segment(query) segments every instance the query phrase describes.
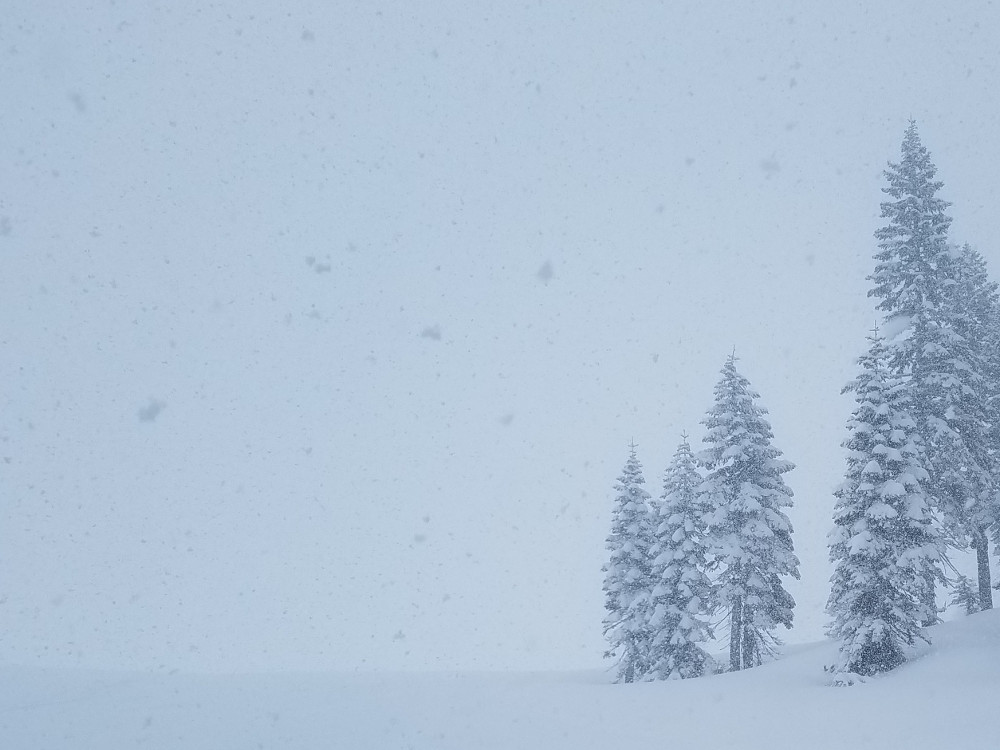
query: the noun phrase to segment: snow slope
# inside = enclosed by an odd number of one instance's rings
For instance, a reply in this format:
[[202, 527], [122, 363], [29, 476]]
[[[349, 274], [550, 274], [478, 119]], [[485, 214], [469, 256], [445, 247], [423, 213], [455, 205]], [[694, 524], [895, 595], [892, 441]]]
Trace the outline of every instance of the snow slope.
[[888, 675], [848, 688], [828, 687], [822, 667], [833, 659], [836, 645], [828, 642], [791, 648], [783, 659], [755, 670], [683, 682], [613, 685], [606, 673], [346, 674], [298, 674], [203, 676], [179, 674], [121, 674], [41, 670], [9, 666], [0, 668], [0, 728], [8, 750], [118, 748], [363, 748], [544, 748], [548, 750], [621, 747], [654, 747], [827, 748], [988, 746], [986, 722], [971, 720], [995, 709], [1000, 691], [1000, 612], [993, 611], [936, 627], [932, 632], [934, 643], [910, 663]]

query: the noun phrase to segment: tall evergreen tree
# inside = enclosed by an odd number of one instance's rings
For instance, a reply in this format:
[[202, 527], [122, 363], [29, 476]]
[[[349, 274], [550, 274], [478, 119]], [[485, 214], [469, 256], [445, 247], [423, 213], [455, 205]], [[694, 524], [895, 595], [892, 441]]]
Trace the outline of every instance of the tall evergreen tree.
[[831, 635], [842, 640], [840, 659], [834, 672], [870, 675], [891, 670], [905, 661], [905, 647], [913, 643], [923, 622], [937, 615], [926, 589], [932, 589], [940, 554], [938, 537], [934, 532], [928, 498], [921, 483], [927, 480], [919, 433], [908, 410], [911, 400], [905, 379], [891, 374], [883, 341], [876, 334], [869, 338], [871, 345], [867, 354], [859, 358], [860, 375], [843, 389], [854, 393], [857, 406], [848, 422], [848, 436], [842, 445], [848, 450], [846, 478], [835, 493], [834, 529], [830, 535], [830, 560], [836, 565], [827, 609], [832, 618]]
[[737, 670], [759, 665], [765, 656], [772, 654], [777, 640], [772, 631], [780, 624], [791, 628], [794, 600], [782, 583], [782, 576], [798, 577], [798, 561], [793, 551], [792, 526], [783, 509], [791, 506], [792, 491], [785, 485], [782, 475], [794, 468], [772, 444], [772, 430], [766, 419], [767, 410], [756, 403], [759, 396], [751, 387], [749, 381], [737, 371], [735, 355], [728, 358], [715, 389], [715, 402], [703, 421], [708, 430], [704, 441], [707, 447], [698, 455], [698, 461], [708, 472], [699, 489], [700, 500], [708, 507], [706, 541], [712, 552], [712, 566], [719, 570], [716, 586], [717, 602], [728, 611], [730, 622], [730, 669]]
[[[972, 361], [977, 365], [977, 415], [986, 423], [976, 431], [982, 441], [976, 459], [991, 476], [982, 480], [979, 501], [970, 509], [962, 508], [962, 514], [977, 558], [978, 610], [992, 609], [991, 575], [988, 550], [990, 529], [995, 536], [1000, 530], [1000, 496], [997, 491], [1000, 486], [1000, 353], [1000, 300], [997, 284], [990, 280], [985, 260], [968, 243], [957, 251], [957, 269], [955, 291], [955, 308], [960, 314], [957, 318], [958, 332], [972, 351]], [[958, 585], [965, 585], [960, 578]]]
[[618, 659], [617, 676], [620, 682], [632, 682], [644, 676], [648, 670], [648, 661], [650, 634], [648, 628], [650, 594], [652, 587], [650, 550], [654, 542], [651, 511], [648, 505], [650, 495], [643, 487], [645, 481], [633, 442], [626, 464], [614, 487], [616, 495], [611, 532], [607, 539], [607, 549], [611, 552], [609, 561], [604, 567], [605, 615], [604, 632], [610, 644], [604, 656]]
[[[936, 196], [943, 183], [935, 180], [936, 170], [912, 120], [903, 138], [900, 163], [890, 163], [885, 175], [889, 185], [882, 190], [892, 199], [881, 203], [882, 215], [889, 222], [875, 233], [879, 246], [869, 295], [880, 299], [877, 308], [885, 314], [886, 347], [892, 372], [908, 377], [912, 400], [910, 410], [923, 440], [929, 477], [927, 488], [944, 524], [942, 532], [956, 545], [967, 539], [984, 541], [983, 530], [991, 524], [994, 479], [989, 469], [989, 400], [984, 376], [988, 365], [971, 332], [976, 329], [975, 312], [962, 305], [963, 275], [970, 277], [961, 256], [948, 245], [947, 233], [951, 220], [947, 213], [948, 203]], [[988, 595], [989, 578], [979, 586]], [[926, 623], [936, 621], [936, 613]]]
[[[992, 386], [989, 405], [990, 427], [987, 434], [990, 451], [991, 467], [994, 480], [994, 488], [992, 493], [993, 509], [992, 539], [995, 551], [1000, 549], [1000, 302], [994, 308], [988, 328], [987, 339], [990, 354], [986, 376], [988, 381]], [[985, 554], [979, 554], [977, 549], [979, 576], [980, 605], [983, 609], [992, 607], [992, 597], [986, 599], [983, 595], [983, 581], [989, 570], [989, 557]], [[1000, 583], [993, 583], [992, 590], [1000, 590]]]
[[713, 636], [708, 622], [712, 598], [711, 584], [706, 573], [707, 567], [704, 520], [705, 510], [697, 494], [701, 479], [686, 436], [678, 447], [666, 471], [661, 498], [654, 515], [656, 542], [651, 550], [653, 584], [649, 626], [651, 636], [649, 677], [659, 679], [675, 679], [697, 677], [705, 673], [712, 660], [700, 645]]

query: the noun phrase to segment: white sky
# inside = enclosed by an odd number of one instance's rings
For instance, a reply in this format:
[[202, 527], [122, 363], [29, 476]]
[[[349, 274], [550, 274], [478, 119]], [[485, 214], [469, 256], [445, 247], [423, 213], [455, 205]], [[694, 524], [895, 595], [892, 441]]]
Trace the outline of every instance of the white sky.
[[916, 118], [954, 206], [952, 240], [972, 243], [998, 268], [998, 114], [1000, 12], [990, 4], [964, 4], [961, 15], [939, 2], [842, 3], [821, 12], [813, 3], [630, 3], [603, 10], [576, 3], [280, 3], [43, 3], [9, 2], [0, 30], [0, 479], [0, 660], [11, 662], [195, 669], [554, 668], [600, 664], [601, 574], [614, 480], [634, 437], [653, 492], [683, 430], [697, 441], [719, 369], [733, 347], [770, 412], [777, 445], [799, 467], [785, 478], [796, 493], [795, 544], [803, 565], [792, 641], [821, 637], [828, 578], [825, 543], [851, 400], [838, 396], [874, 318], [867, 292], [885, 161], [896, 158], [908, 117]]

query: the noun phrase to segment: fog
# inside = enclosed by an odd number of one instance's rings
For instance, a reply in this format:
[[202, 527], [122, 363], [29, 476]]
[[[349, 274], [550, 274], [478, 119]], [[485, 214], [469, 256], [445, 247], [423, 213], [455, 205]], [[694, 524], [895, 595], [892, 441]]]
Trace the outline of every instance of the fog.
[[697, 445], [718, 372], [733, 349], [769, 412], [777, 446], [798, 467], [784, 478], [797, 496], [791, 514], [803, 578], [789, 586], [798, 603], [792, 642], [822, 637], [829, 573], [826, 544], [851, 400], [840, 396], [875, 318], [868, 290], [885, 163], [896, 158], [907, 121], [916, 119], [953, 209], [952, 241], [974, 244], [997, 274], [1000, 182], [996, 174], [1000, 11], [990, 3], [841, 3], [827, 9], [796, 3], [638, 3], [601, 9], [578, 4], [254, 2], [235, 3], [7, 3], [0, 35], [0, 485], [0, 660], [6, 663], [179, 670], [561, 669], [601, 664], [602, 573], [614, 483], [634, 438], [654, 495], [682, 431]]

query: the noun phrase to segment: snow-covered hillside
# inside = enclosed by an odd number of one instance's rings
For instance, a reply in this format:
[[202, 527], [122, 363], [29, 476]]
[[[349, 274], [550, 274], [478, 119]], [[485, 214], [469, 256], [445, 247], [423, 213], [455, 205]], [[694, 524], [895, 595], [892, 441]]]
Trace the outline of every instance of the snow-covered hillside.
[[680, 682], [614, 685], [605, 672], [359, 675], [293, 674], [209, 676], [42, 671], [20, 667], [0, 667], [0, 728], [7, 750], [141, 748], [276, 748], [302, 750], [309, 748], [424, 748], [470, 750], [474, 748], [572, 750], [619, 747], [729, 748], [861, 748], [990, 746], [985, 723], [977, 720], [995, 709], [1000, 691], [1000, 612], [992, 611], [933, 628], [933, 645], [897, 671], [849, 688], [828, 687], [822, 667], [833, 659], [836, 647], [831, 642], [795, 647], [779, 661], [745, 672]]

